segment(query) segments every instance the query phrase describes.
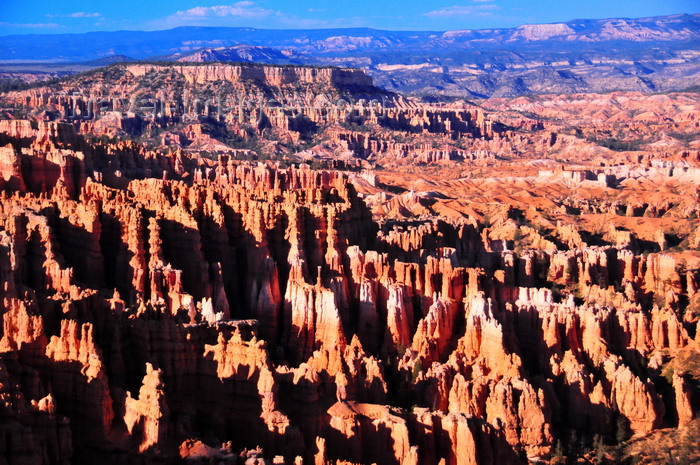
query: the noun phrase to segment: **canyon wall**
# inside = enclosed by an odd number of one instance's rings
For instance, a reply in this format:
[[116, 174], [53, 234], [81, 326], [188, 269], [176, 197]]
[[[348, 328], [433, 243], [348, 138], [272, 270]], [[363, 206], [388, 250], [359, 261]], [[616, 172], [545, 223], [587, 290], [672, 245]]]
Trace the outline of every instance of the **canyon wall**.
[[508, 223], [509, 210], [488, 225], [473, 218], [424, 221], [420, 224], [378, 224], [345, 173], [237, 162], [222, 154], [216, 162], [181, 153], [162, 153], [128, 142], [90, 142], [67, 125], [13, 121], [0, 125], [6, 145], [0, 152], [0, 304], [3, 326], [0, 348], [0, 450], [7, 464], [98, 463], [120, 455], [142, 463], [204, 454], [227, 463], [264, 457], [277, 463], [506, 464], [554, 457], [557, 443], [576, 438], [644, 436], [660, 427], [692, 423], [699, 393], [694, 383], [678, 370], [668, 382], [661, 371], [673, 353], [697, 353], [697, 320], [682, 312], [697, 295], [698, 273], [683, 270], [669, 254], [635, 254], [632, 242], [598, 246], [584, 231], [562, 224], [546, 238], [523, 228], [535, 246], [514, 252], [497, 234], [498, 225]]

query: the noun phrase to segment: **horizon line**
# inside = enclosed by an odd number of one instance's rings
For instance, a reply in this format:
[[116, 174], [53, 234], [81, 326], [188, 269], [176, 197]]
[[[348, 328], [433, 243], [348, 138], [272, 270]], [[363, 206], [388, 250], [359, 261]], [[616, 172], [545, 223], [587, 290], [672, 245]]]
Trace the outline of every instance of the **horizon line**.
[[246, 26], [204, 26], [198, 25], [186, 26], [178, 26], [167, 29], [130, 29], [98, 30], [82, 32], [20, 33], [0, 35], [0, 38], [13, 37], [42, 36], [77, 36], [90, 34], [128, 32], [139, 33], [165, 32], [180, 29], [246, 29], [258, 31], [318, 31], [341, 30], [370, 30], [388, 32], [410, 32], [431, 33], [462, 31], [487, 31], [516, 29], [523, 26], [531, 25], [564, 24], [576, 21], [602, 21], [616, 19], [641, 20], [657, 18], [665, 18], [685, 16], [700, 16], [700, 12], [693, 13], [677, 13], [666, 15], [660, 15], [636, 17], [614, 16], [599, 18], [574, 18], [564, 21], [556, 21], [537, 23], [530, 22], [511, 27], [471, 28], [461, 29], [389, 29], [366, 26], [314, 28], [270, 28]]

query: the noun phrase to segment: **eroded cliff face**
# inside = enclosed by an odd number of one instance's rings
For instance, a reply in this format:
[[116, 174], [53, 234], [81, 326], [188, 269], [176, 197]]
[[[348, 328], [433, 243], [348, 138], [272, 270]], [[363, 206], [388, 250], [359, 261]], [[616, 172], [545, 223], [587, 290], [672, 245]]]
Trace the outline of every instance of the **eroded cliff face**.
[[[607, 442], [651, 435], [661, 428], [694, 425], [699, 394], [693, 366], [698, 356], [698, 268], [667, 252], [663, 233], [652, 242], [631, 224], [637, 216], [630, 198], [630, 228], [566, 221], [567, 208], [621, 210], [622, 204], [596, 205], [572, 194], [577, 185], [553, 182], [548, 188], [566, 193], [560, 220], [546, 228], [521, 220], [553, 206], [543, 200], [526, 213], [516, 208], [510, 194], [533, 198], [521, 181], [502, 180], [498, 191], [482, 192], [486, 183], [454, 182], [454, 191], [496, 196], [483, 207], [456, 203], [439, 192], [450, 186], [425, 182], [433, 197], [405, 191], [394, 208], [432, 208], [445, 214], [404, 221], [374, 221], [370, 207], [385, 208], [378, 198], [363, 200], [358, 190], [378, 183], [370, 172], [351, 179], [341, 172], [240, 162], [222, 153], [215, 162], [178, 150], [149, 149], [133, 142], [103, 142], [87, 139], [71, 123], [0, 121], [0, 271], [0, 311], [3, 321], [0, 349], [0, 451], [8, 464], [106, 463], [118, 456], [143, 463], [181, 459], [238, 463], [263, 459], [274, 463], [507, 464], [538, 460], [554, 463], [562, 451], [592, 447], [595, 437]], [[427, 132], [474, 119], [470, 113], [410, 110], [403, 111]], [[396, 154], [407, 148], [342, 130], [334, 136], [353, 150]], [[662, 220], [663, 200], [647, 199], [645, 218]], [[678, 202], [672, 214], [689, 214], [693, 207]]]
[[[34, 140], [21, 158], [7, 146], [2, 207], [3, 374], [8, 395], [5, 457], [12, 464], [31, 456], [47, 463], [83, 462], [117, 449], [131, 453], [175, 455], [178, 445], [205, 432], [236, 449], [262, 447], [266, 455], [313, 460], [390, 463], [516, 463], [527, 456], [548, 458], [556, 439], [571, 430], [589, 434], [612, 435], [618, 417], [626, 420], [633, 434], [644, 434], [666, 423], [692, 421], [692, 386], [674, 374], [672, 390], [656, 388], [653, 370], [639, 364], [655, 354], [692, 345], [695, 328], [680, 318], [672, 304], [687, 293], [674, 262], [665, 256], [629, 257], [625, 249], [580, 247], [559, 260], [557, 252], [531, 257], [489, 252], [490, 242], [470, 224], [442, 224], [450, 232], [434, 250], [420, 248], [432, 229], [414, 230], [408, 240], [391, 239], [392, 249], [371, 240], [375, 223], [347, 180], [337, 173], [232, 164], [224, 159], [212, 166], [184, 158], [180, 174], [171, 159], [152, 158], [156, 179], [147, 177], [146, 158], [132, 147], [89, 147], [76, 166], [70, 148], [55, 164], [56, 181], [33, 161], [39, 143], [50, 146], [63, 136], [56, 130], [48, 141]], [[613, 307], [555, 299], [549, 289], [537, 287], [532, 276], [537, 270], [548, 277], [564, 276], [582, 292], [598, 292], [606, 284], [623, 288]], [[144, 178], [97, 183], [83, 168], [107, 163], [131, 164]], [[666, 297], [666, 305], [649, 310], [624, 296], [638, 291]], [[202, 182], [182, 182], [185, 176]]]
[[254, 80], [269, 86], [279, 86], [292, 83], [308, 83], [346, 86], [350, 85], [362, 88], [372, 88], [372, 78], [360, 70], [348, 68], [323, 68], [295, 66], [258, 66], [211, 64], [194, 66], [188, 65], [175, 66], [168, 65], [129, 65], [125, 67], [128, 72], [137, 77], [152, 72], [164, 69], [168, 70], [173, 69], [182, 74], [188, 82], [200, 84], [212, 81], [222, 80], [235, 82], [245, 80]]
[[[62, 124], [38, 125], [25, 121], [0, 121], [3, 131], [16, 137], [46, 139], [53, 130], [56, 141], [68, 142], [65, 131], [73, 125], [80, 133], [115, 139], [138, 138], [142, 141], [192, 152], [226, 152], [234, 158], [249, 159], [264, 155], [282, 158], [287, 154], [297, 152], [303, 144], [309, 151], [302, 158], [311, 160], [320, 154], [328, 167], [361, 167], [366, 159], [380, 156], [387, 159], [449, 165], [462, 160], [492, 160], [496, 155], [495, 146], [484, 143], [476, 147], [459, 147], [448, 139], [493, 137], [495, 130], [491, 120], [475, 105], [432, 105], [428, 107], [373, 86], [372, 78], [359, 69], [326, 67], [282, 66], [249, 64], [118, 64], [83, 77], [71, 78], [68, 87], [48, 87], [8, 93], [0, 96], [1, 101], [21, 114], [43, 121], [56, 121]], [[1, 167], [6, 177], [13, 176], [12, 157], [8, 152]], [[394, 133], [415, 135], [408, 140], [386, 136]], [[366, 123], [384, 129], [369, 132], [360, 127]], [[314, 134], [324, 141], [320, 144], [311, 144]]]

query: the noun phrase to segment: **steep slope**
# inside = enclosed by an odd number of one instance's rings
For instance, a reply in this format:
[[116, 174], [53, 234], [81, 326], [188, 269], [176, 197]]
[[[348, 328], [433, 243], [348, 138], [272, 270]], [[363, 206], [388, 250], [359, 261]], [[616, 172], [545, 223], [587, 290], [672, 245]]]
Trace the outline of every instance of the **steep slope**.
[[518, 213], [506, 208], [485, 223], [472, 216], [456, 221], [376, 222], [345, 174], [235, 162], [225, 155], [213, 161], [179, 152], [152, 150], [130, 143], [89, 142], [68, 124], [13, 121], [0, 126], [8, 148], [2, 154], [0, 229], [3, 336], [0, 345], [0, 392], [5, 400], [2, 452], [7, 463], [103, 462], [116, 455], [147, 463], [205, 454], [222, 460], [275, 458], [276, 463], [333, 463], [516, 464], [529, 460], [555, 460], [561, 446], [571, 458], [592, 447], [594, 435], [609, 443], [694, 421], [698, 373], [666, 364], [681, 356], [697, 360], [697, 298], [698, 267], [684, 270], [672, 254], [636, 252], [633, 244], [601, 245], [584, 229], [561, 224], [550, 235], [514, 252], [500, 235]]
[[652, 460], [669, 452], [692, 462], [700, 388], [700, 175], [698, 94], [608, 93], [490, 99], [478, 107], [467, 102], [429, 103], [380, 90], [362, 70], [222, 63], [134, 63], [113, 65], [47, 86], [0, 95], [0, 201], [0, 462], [47, 464], [139, 463], [416, 464], [618, 463], [628, 454]]

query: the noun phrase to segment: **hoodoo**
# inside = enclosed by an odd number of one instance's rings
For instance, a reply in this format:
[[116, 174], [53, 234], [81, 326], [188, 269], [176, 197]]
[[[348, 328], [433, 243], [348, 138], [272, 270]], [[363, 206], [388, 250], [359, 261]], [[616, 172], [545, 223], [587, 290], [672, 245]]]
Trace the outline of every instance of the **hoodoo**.
[[[0, 462], [8, 464], [133, 463], [422, 464], [612, 463], [676, 438], [671, 450], [693, 462], [698, 453], [681, 448], [698, 432], [700, 278], [698, 177], [700, 154], [688, 135], [698, 133], [696, 93], [575, 95], [490, 99], [478, 107], [467, 102], [431, 103], [380, 90], [364, 72], [350, 69], [242, 64], [116, 64], [46, 86], [1, 94], [0, 134]], [[637, 150], [615, 151], [596, 142], [612, 131], [635, 142]], [[538, 41], [567, 30], [554, 24], [548, 28], [522, 28], [522, 35]], [[647, 120], [651, 110], [664, 113], [664, 119]]]

